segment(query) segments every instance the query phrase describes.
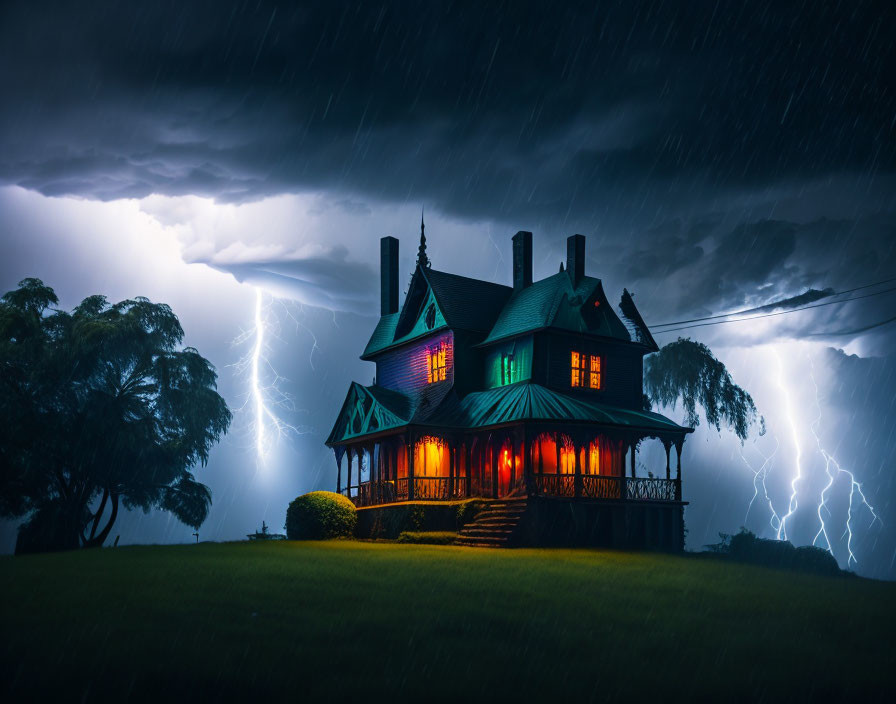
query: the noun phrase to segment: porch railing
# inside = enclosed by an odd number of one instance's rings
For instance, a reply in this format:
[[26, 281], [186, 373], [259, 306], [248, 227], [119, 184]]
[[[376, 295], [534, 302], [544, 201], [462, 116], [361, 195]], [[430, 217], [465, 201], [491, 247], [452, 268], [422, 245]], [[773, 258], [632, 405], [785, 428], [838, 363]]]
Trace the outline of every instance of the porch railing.
[[[533, 475], [535, 493], [542, 496], [574, 497], [578, 496], [589, 499], [651, 501], [680, 501], [679, 482], [673, 479], [620, 477], [616, 476], [562, 474], [537, 474]], [[408, 478], [401, 478], [396, 480], [365, 482], [348, 490], [343, 489], [342, 493], [349, 496], [358, 507], [409, 500]], [[415, 500], [447, 500], [466, 497], [467, 493], [467, 477], [414, 477], [413, 482]], [[578, 492], [576, 484], [578, 479], [580, 483]]]
[[576, 474], [535, 474], [535, 488], [538, 495], [569, 497], [580, 496], [584, 498], [598, 499], [670, 501], [680, 500], [678, 483], [675, 479], [641, 478], [595, 475], [580, 475], [581, 485], [580, 493], [576, 491]]
[[[400, 478], [396, 480], [364, 482], [358, 487], [352, 487], [349, 495], [345, 489], [342, 493], [350, 496], [351, 500], [358, 506], [365, 506], [398, 501], [405, 501], [409, 499], [409, 485], [408, 478]], [[413, 480], [414, 500], [447, 500], [466, 497], [467, 491], [467, 477], [426, 477], [415, 477]]]

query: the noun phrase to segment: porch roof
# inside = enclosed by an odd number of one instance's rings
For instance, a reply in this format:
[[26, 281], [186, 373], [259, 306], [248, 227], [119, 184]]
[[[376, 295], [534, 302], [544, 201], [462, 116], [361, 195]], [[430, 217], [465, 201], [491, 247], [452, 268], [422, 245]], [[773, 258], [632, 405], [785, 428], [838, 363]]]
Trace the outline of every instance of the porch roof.
[[479, 392], [470, 393], [461, 399], [452, 394], [426, 419], [425, 424], [435, 426], [441, 425], [456, 428], [479, 428], [521, 421], [588, 422], [651, 431], [681, 433], [693, 432], [691, 428], [684, 427], [658, 413], [615, 407], [584, 398], [564, 394], [531, 382], [519, 382], [514, 384]]
[[365, 387], [353, 384], [339, 417], [327, 441], [330, 446], [366, 436], [414, 425], [431, 428], [462, 429], [472, 430], [522, 421], [565, 422], [585, 422], [650, 433], [683, 434], [694, 430], [680, 425], [658, 413], [616, 407], [558, 392], [537, 384], [525, 381], [458, 397], [452, 390], [440, 405], [427, 414], [413, 413], [411, 400], [403, 394], [376, 386]]

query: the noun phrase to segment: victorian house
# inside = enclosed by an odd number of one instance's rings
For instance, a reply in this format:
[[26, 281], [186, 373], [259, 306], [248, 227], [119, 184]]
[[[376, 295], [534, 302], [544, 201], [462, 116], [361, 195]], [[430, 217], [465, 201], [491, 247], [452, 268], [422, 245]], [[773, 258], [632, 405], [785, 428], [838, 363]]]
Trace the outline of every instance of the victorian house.
[[[360, 509], [384, 511], [411, 503], [453, 503], [477, 496], [485, 499], [485, 511], [461, 532], [461, 542], [474, 545], [543, 544], [587, 544], [680, 550], [683, 546], [683, 511], [680, 456], [686, 434], [693, 431], [646, 409], [642, 388], [643, 358], [658, 349], [630, 294], [624, 290], [617, 308], [610, 304], [600, 279], [585, 275], [585, 237], [569, 236], [565, 269], [537, 282], [532, 281], [532, 234], [521, 230], [513, 238], [513, 287], [439, 271], [430, 266], [422, 223], [417, 261], [404, 302], [399, 301], [398, 239], [386, 237], [381, 240], [381, 316], [360, 358], [377, 365], [373, 385], [352, 383], [327, 443], [335, 452], [337, 463], [336, 490], [350, 497]], [[665, 466], [646, 476], [636, 476], [638, 446], [653, 438], [665, 448]], [[674, 475], [669, 456], [675, 448]]]

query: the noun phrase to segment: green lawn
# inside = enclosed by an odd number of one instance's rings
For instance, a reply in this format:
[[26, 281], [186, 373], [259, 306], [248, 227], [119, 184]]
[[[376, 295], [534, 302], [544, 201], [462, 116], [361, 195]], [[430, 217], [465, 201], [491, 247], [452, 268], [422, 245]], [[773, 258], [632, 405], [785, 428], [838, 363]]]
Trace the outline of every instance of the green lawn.
[[283, 542], [123, 548], [0, 559], [3, 688], [17, 699], [60, 694], [65, 702], [85, 699], [300, 701], [320, 699], [495, 701], [635, 700], [651, 697], [692, 701], [890, 700], [896, 680], [896, 585], [854, 578], [827, 578], [688, 557], [577, 550], [483, 550], [452, 547], [344, 542], [306, 543]]

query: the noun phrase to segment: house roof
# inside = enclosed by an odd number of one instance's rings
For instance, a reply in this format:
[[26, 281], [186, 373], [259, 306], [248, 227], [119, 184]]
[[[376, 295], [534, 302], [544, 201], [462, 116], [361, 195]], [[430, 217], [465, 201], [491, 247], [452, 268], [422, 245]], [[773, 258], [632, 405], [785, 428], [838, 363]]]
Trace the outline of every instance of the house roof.
[[657, 413], [615, 407], [589, 399], [565, 394], [531, 382], [519, 382], [485, 391], [471, 393], [462, 398], [451, 395], [426, 419], [424, 423], [459, 428], [479, 428], [521, 421], [578, 421], [641, 430], [663, 432], [689, 432], [693, 431]]
[[[412, 279], [410, 289], [400, 312], [382, 315], [362, 355], [363, 360], [388, 349], [444, 328], [484, 333], [488, 332], [512, 293], [512, 287], [438, 271], [418, 266]], [[431, 291], [444, 323], [428, 329], [413, 325], [423, 310], [405, 310], [409, 306], [420, 306], [428, 300], [423, 287]], [[399, 323], [403, 317], [406, 322], [399, 331]], [[419, 288], [419, 295], [411, 295]], [[406, 333], [395, 337], [400, 332]]]
[[[630, 294], [625, 290], [616, 313], [608, 301], [599, 278], [584, 276], [575, 287], [568, 273], [562, 271], [515, 292], [511, 287], [417, 266], [401, 311], [381, 316], [362, 355], [362, 359], [367, 359], [386, 350], [445, 328], [487, 334], [482, 345], [547, 328], [581, 334], [589, 334], [641, 345], [654, 352], [658, 349]], [[430, 300], [429, 291], [438, 309], [437, 325], [427, 329], [419, 320], [426, 302]]]
[[600, 279], [586, 276], [574, 287], [567, 272], [559, 272], [516, 292], [501, 312], [483, 345], [527, 332], [545, 328], [553, 328], [578, 333], [588, 333], [629, 342], [633, 339], [626, 327], [613, 311], [605, 296]]
[[[404, 394], [374, 386], [364, 387], [353, 383], [336, 424], [327, 441], [331, 445], [410, 424], [461, 429], [477, 429], [523, 421], [564, 422], [586, 422], [647, 433], [687, 433], [692, 431], [657, 413], [609, 406], [590, 399], [564, 394], [531, 382], [520, 382], [484, 391], [471, 393], [462, 398], [451, 392], [439, 406], [423, 416], [413, 417], [412, 402]], [[375, 422], [364, 422], [373, 417]]]

